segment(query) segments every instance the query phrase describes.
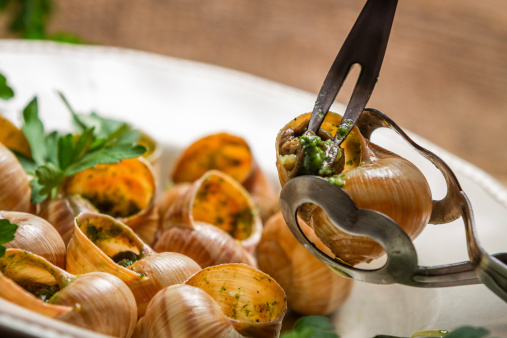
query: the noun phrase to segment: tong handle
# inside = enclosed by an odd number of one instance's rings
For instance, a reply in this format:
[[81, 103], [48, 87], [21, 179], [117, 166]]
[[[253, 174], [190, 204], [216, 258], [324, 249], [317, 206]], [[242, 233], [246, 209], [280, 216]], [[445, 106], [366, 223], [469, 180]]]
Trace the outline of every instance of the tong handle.
[[335, 143], [339, 144], [348, 134], [358, 119], [366, 105], [377, 81], [387, 45], [398, 0], [368, 0], [350, 32], [331, 67], [319, 93], [313, 110], [308, 129], [316, 134], [328, 112], [352, 66], [358, 63], [362, 68], [357, 82], [341, 123], [334, 138]]

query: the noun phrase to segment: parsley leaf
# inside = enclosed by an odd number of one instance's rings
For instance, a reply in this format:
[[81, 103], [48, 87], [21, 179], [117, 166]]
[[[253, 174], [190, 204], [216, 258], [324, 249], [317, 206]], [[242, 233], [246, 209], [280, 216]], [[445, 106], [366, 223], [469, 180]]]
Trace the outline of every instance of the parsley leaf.
[[139, 145], [133, 146], [129, 144], [118, 144], [118, 145], [105, 148], [86, 154], [78, 161], [77, 161], [66, 169], [66, 176], [72, 175], [79, 172], [93, 167], [99, 164], [117, 163], [124, 159], [132, 158], [141, 156], [147, 149], [143, 146]]
[[334, 333], [335, 328], [330, 322], [329, 318], [322, 316], [307, 316], [299, 319], [294, 325], [293, 331], [288, 332], [283, 334], [280, 338], [339, 338], [338, 334]]
[[5, 76], [2, 74], [0, 74], [0, 98], [6, 100], [10, 99], [10, 98], [14, 97], [14, 92], [12, 88], [7, 84], [7, 80]]
[[6, 219], [0, 219], [0, 257], [2, 257], [5, 253], [6, 247], [1, 244], [7, 243], [13, 240], [15, 236], [15, 232], [17, 231], [18, 226], [15, 224], [10, 223], [10, 221]]
[[46, 151], [44, 133], [44, 129], [43, 125], [38, 116], [38, 104], [37, 99], [35, 96], [23, 110], [23, 121], [22, 130], [30, 146], [32, 153], [32, 157], [37, 165], [43, 164], [47, 155]]
[[72, 107], [64, 95], [60, 91], [58, 94], [71, 114], [75, 125], [78, 130], [82, 131], [93, 128], [94, 130], [94, 135], [96, 139], [104, 139], [108, 142], [130, 143], [134, 143], [138, 141], [140, 137], [139, 131], [133, 129], [129, 124], [122, 121], [103, 117], [94, 112], [87, 114], [77, 113]]
[[37, 184], [41, 186], [39, 193], [39, 195], [44, 196], [51, 196], [51, 198], [55, 198], [58, 192], [59, 188], [63, 182], [65, 174], [62, 170], [50, 162], [47, 163], [47, 164], [37, 167], [35, 171], [37, 182]]

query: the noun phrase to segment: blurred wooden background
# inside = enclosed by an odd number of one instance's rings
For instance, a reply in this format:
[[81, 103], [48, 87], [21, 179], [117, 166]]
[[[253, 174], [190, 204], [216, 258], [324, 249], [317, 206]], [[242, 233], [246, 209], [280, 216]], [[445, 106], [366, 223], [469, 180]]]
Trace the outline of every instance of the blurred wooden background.
[[[431, 140], [435, 143], [486, 170], [507, 185], [507, 102], [507, 3], [503, 0], [400, 0], [379, 83], [368, 105], [384, 111], [403, 127]], [[55, 0], [55, 11], [50, 28], [51, 32], [64, 31], [74, 33], [89, 42], [137, 49], [210, 63], [243, 71], [316, 93], [320, 86], [337, 52], [365, 2], [354, 0], [279, 0], [275, 1], [219, 0], [212, 1], [180, 0], [165, 1], [161, 0], [130, 1], [118, 0], [83, 0], [79, 1]], [[346, 102], [351, 92], [351, 84], [339, 95], [338, 101]], [[4, 31], [1, 36], [9, 36]]]

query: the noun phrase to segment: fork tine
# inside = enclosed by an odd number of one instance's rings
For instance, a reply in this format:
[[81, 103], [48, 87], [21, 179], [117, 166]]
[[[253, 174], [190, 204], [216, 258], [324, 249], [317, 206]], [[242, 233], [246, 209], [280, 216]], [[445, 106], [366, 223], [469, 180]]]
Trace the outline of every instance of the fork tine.
[[313, 110], [308, 129], [316, 133], [328, 112], [352, 66], [358, 63], [361, 67], [361, 72], [348, 105], [338, 132], [333, 139], [339, 144], [348, 134], [363, 111], [377, 81], [384, 56], [398, 0], [368, 0], [351, 30], [330, 69], [319, 93]]

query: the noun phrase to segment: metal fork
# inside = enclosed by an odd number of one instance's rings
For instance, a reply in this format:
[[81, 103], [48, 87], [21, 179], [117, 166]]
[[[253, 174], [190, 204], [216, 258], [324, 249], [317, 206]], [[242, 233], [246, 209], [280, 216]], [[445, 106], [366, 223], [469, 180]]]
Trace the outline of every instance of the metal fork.
[[[352, 127], [356, 124], [362, 135], [369, 140], [373, 131], [381, 127], [392, 129], [400, 135], [418, 152], [437, 167], [445, 178], [447, 189], [446, 195], [442, 200], [434, 201], [430, 223], [437, 224], [447, 223], [462, 217], [467, 237], [467, 245], [470, 261], [438, 266], [419, 266], [415, 248], [409, 237], [393, 220], [379, 212], [358, 208], [344, 190], [320, 177], [307, 175], [291, 179], [283, 187], [280, 197], [280, 205], [283, 216], [292, 233], [303, 246], [335, 272], [342, 276], [366, 282], [378, 284], [390, 284], [397, 283], [417, 287], [443, 287], [483, 283], [507, 303], [507, 253], [488, 254], [479, 243], [471, 204], [453, 172], [446, 163], [434, 154], [411, 140], [396, 123], [380, 111], [372, 109], [363, 110], [374, 87], [387, 42], [397, 0], [369, 0], [363, 10], [336, 59], [324, 83], [311, 118], [309, 129], [317, 131], [342, 84], [351, 64], [360, 62], [363, 69], [341, 124], [346, 130], [333, 139], [339, 144], [346, 136]], [[313, 203], [321, 207], [333, 223], [341, 230], [352, 235], [367, 236], [378, 242], [386, 251], [388, 259], [383, 267], [373, 270], [355, 268], [329, 256], [317, 248], [305, 235], [299, 226], [297, 216], [298, 208], [305, 203]], [[362, 59], [345, 55], [344, 49], [356, 56], [370, 53], [364, 45], [368, 39], [362, 39], [362, 29], [369, 23], [376, 25], [376, 29], [368, 28], [370, 38], [373, 31], [378, 32], [374, 51]], [[375, 77], [371, 70], [369, 62], [374, 63]], [[379, 28], [384, 22], [389, 28]], [[380, 19], [372, 20], [379, 13]]]
[[338, 146], [344, 138], [345, 139], [363, 111], [367, 103], [377, 81], [385, 53], [396, 8], [398, 0], [368, 0], [351, 30], [331, 67], [319, 93], [313, 110], [308, 128], [309, 131], [317, 132], [343, 84], [352, 66], [356, 64], [361, 67], [360, 74], [337, 133], [333, 139]]

